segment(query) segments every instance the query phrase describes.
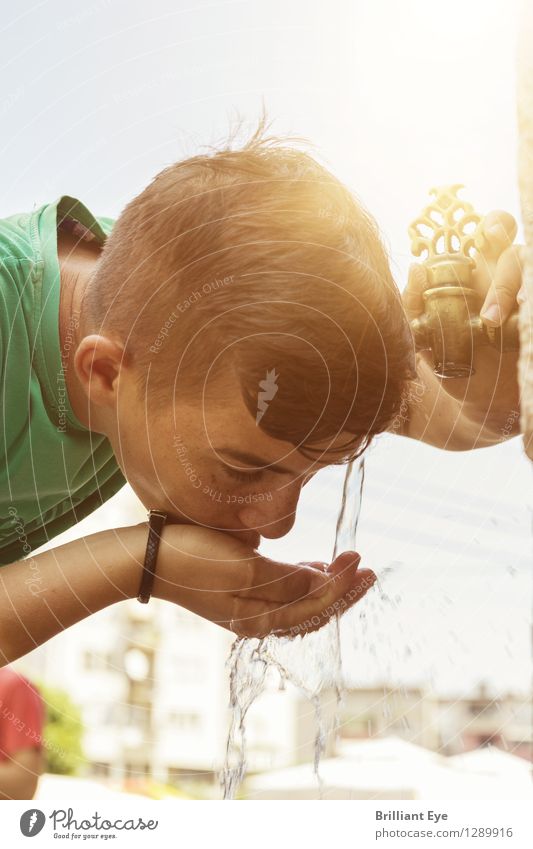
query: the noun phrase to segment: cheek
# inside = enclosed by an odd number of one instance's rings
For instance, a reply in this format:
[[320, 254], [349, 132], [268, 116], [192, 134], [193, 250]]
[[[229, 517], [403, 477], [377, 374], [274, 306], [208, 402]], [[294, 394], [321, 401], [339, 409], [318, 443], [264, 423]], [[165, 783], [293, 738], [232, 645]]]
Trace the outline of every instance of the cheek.
[[193, 463], [190, 468], [186, 470], [186, 478], [190, 496], [194, 497], [195, 504], [202, 507], [207, 515], [226, 519], [237, 518], [245, 509], [264, 511], [266, 505], [272, 505], [275, 498], [274, 493], [261, 488], [260, 484], [247, 484], [229, 479], [223, 473], [217, 474], [207, 469], [201, 468], [196, 469]]
[[200, 491], [199, 491], [206, 504], [214, 505], [220, 515], [235, 515], [238, 511], [239, 504], [245, 504], [244, 499], [248, 493], [243, 490], [242, 484], [228, 480], [224, 474], [217, 474], [207, 470], [202, 477], [203, 485]]
[[158, 459], [158, 465], [161, 470], [160, 479], [164, 483], [164, 487], [177, 504], [188, 505], [195, 511], [201, 511], [204, 516], [210, 516], [228, 508], [228, 497], [231, 491], [226, 488], [204, 461], [198, 460], [196, 455], [179, 435], [172, 438], [170, 450], [159, 450]]

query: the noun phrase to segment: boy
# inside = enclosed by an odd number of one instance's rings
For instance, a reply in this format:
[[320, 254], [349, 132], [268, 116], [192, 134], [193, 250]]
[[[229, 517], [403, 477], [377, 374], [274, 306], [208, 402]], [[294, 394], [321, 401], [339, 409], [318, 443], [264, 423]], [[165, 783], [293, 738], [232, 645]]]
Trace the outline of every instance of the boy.
[[[374, 222], [339, 181], [306, 154], [262, 137], [262, 127], [243, 148], [194, 157], [165, 169], [123, 212], [116, 223], [95, 217], [78, 201], [67, 196], [30, 214], [13, 216], [1, 222], [3, 312], [1, 317], [3, 434], [0, 642], [3, 663], [13, 660], [90, 613], [138, 593], [147, 534], [146, 524], [96, 534], [35, 556], [30, 552], [96, 508], [128, 481], [147, 508], [159, 508], [169, 515], [159, 548], [153, 595], [177, 603], [240, 634], [305, 633], [360, 599], [376, 579], [353, 552], [344, 552], [331, 564], [276, 564], [256, 552], [261, 536], [279, 538], [291, 529], [301, 488], [322, 467], [358, 457], [375, 435], [388, 429], [449, 449], [462, 450], [501, 441], [501, 424], [517, 406], [516, 357], [491, 351], [476, 354], [476, 378], [442, 384], [423, 357], [418, 358], [419, 389], [405, 416], [401, 411], [417, 373], [408, 319], [422, 310], [423, 269], [415, 267], [402, 305]], [[500, 304], [500, 322], [516, 296], [521, 274], [513, 248], [514, 220], [500, 212], [487, 219], [476, 281], [488, 307]]]

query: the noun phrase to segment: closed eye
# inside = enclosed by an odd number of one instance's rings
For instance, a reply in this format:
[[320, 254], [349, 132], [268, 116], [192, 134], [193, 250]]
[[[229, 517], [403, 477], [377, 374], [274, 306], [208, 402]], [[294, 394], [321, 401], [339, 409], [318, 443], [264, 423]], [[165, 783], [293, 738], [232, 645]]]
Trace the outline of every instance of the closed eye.
[[260, 480], [263, 475], [263, 470], [252, 471], [248, 472], [236, 469], [229, 466], [224, 466], [225, 471], [228, 476], [234, 479], [242, 482], [249, 483]]

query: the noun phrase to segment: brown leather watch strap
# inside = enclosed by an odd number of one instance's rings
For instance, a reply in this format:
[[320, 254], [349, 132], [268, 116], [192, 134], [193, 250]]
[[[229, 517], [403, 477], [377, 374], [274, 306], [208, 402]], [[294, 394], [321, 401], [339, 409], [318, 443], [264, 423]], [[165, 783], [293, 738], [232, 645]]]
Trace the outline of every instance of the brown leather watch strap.
[[148, 603], [152, 592], [158, 553], [161, 535], [165, 522], [167, 518], [167, 514], [158, 510], [149, 510], [149, 531], [143, 568], [143, 572], [138, 597], [138, 601], [142, 603]]

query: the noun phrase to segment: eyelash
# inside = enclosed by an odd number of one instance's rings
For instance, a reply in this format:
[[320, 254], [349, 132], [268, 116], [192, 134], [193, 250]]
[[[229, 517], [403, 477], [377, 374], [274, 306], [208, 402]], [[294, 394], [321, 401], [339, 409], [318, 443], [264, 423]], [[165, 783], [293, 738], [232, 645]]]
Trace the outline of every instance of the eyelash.
[[229, 467], [225, 467], [226, 472], [228, 475], [236, 480], [247, 483], [250, 483], [259, 480], [262, 476], [262, 471], [250, 472], [249, 473], [240, 471]]

